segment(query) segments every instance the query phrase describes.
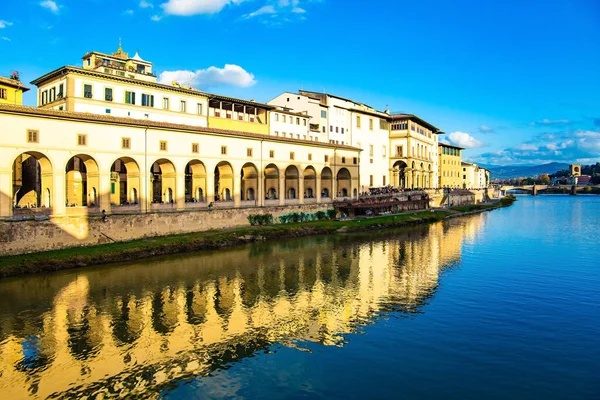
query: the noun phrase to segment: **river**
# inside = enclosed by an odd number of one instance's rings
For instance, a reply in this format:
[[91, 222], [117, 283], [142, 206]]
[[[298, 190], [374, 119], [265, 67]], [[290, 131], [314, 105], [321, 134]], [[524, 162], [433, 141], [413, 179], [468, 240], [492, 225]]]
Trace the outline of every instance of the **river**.
[[418, 227], [370, 233], [334, 235], [249, 245], [232, 249], [11, 279], [0, 280], [0, 399], [145, 397], [175, 399], [204, 398], [446, 398], [533, 398], [600, 398], [600, 196], [549, 196], [522, 196], [509, 208]]

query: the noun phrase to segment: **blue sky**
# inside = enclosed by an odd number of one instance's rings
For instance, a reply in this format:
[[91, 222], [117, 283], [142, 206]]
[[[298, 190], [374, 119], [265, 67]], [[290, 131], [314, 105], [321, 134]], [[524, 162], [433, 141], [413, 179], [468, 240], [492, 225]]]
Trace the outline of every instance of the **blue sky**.
[[[282, 92], [302, 89], [324, 91], [365, 103], [374, 107], [417, 114], [447, 132], [443, 139], [469, 148], [463, 158], [484, 164], [533, 164], [556, 161], [591, 163], [600, 159], [600, 0], [495, 1], [299, 0], [27, 0], [0, 7], [0, 54], [11, 56], [0, 58], [0, 75], [6, 76], [17, 69], [26, 83], [62, 65], [79, 65], [86, 51], [113, 52], [122, 38], [124, 50], [153, 62], [156, 74], [166, 83], [175, 78], [207, 91], [266, 102]], [[25, 96], [25, 104], [36, 105], [34, 90]]]

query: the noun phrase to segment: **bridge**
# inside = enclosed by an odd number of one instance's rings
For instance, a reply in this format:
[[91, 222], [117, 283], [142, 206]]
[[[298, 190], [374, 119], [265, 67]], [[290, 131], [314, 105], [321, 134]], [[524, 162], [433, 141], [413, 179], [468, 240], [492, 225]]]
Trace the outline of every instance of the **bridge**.
[[518, 193], [528, 193], [534, 195], [534, 196], [538, 194], [538, 192], [545, 191], [550, 191], [559, 193], [563, 193], [567, 192], [574, 195], [578, 192], [582, 192], [587, 188], [592, 188], [596, 189], [600, 188], [600, 185], [589, 186], [589, 185], [584, 186], [566, 185], [555, 185], [551, 186], [547, 185], [543, 185], [533, 184], [535, 185], [512, 186], [508, 185], [504, 185], [500, 187], [500, 192], [501, 196], [505, 196], [508, 191], [514, 191]]
[[538, 191], [545, 190], [548, 188], [548, 185], [537, 185], [533, 184], [535, 185], [514, 186], [510, 186], [506, 185], [500, 187], [501, 195], [505, 196], [509, 190], [519, 191], [520, 192], [528, 192], [535, 196], [538, 194]]

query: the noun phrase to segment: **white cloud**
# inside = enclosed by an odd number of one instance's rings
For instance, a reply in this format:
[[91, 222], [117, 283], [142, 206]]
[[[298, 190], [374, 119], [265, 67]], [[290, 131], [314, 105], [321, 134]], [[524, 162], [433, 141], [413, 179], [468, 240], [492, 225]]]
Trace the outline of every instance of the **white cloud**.
[[275, 8], [271, 5], [267, 5], [269, 6], [264, 6], [257, 10], [249, 14], [245, 15], [245, 18], [250, 18], [261, 15], [268, 14], [274, 14], [276, 13]]
[[151, 18], [151, 20], [157, 22], [161, 20], [163, 18], [159, 15], [153, 15]]
[[524, 143], [518, 146], [519, 151], [520, 150], [525, 151], [536, 151], [538, 150], [538, 146], [531, 144], [526, 144]]
[[46, 1], [42, 1], [40, 4], [42, 7], [47, 9], [56, 14], [59, 12], [59, 8], [57, 4], [52, 0], [44, 0]]
[[243, 2], [245, 0], [169, 0], [168, 2], [161, 4], [161, 6], [166, 14], [170, 15], [189, 16], [201, 14], [214, 14], [219, 12], [226, 6], [232, 4], [237, 5]]
[[170, 84], [174, 81], [182, 85], [196, 87], [225, 86], [249, 87], [257, 83], [253, 74], [249, 73], [239, 66], [231, 64], [226, 64], [224, 68], [220, 68], [212, 66], [206, 69], [201, 69], [194, 72], [185, 70], [171, 71], [166, 71], [160, 74], [159, 82], [166, 84]]
[[489, 133], [494, 132], [494, 129], [485, 125], [481, 125], [479, 128], [479, 131], [483, 133]]
[[448, 136], [448, 140], [453, 144], [457, 146], [462, 147], [467, 149], [474, 148], [484, 147], [485, 145], [484, 143], [476, 139], [472, 136], [467, 133], [461, 132], [453, 132]]
[[9, 26], [12, 26], [13, 24], [13, 23], [8, 21], [2, 20], [0, 20], [0, 29], [5, 28]]
[[11, 39], [7, 37], [3, 37], [5, 36], [1, 37], [2, 40], [7, 41], [11, 41]]
[[535, 122], [532, 122], [530, 125], [534, 126], [539, 125], [545, 126], [560, 125], [566, 125], [571, 123], [571, 121], [569, 120], [564, 119], [556, 120], [543, 119], [543, 120]]
[[129, 9], [127, 11], [126, 9], [123, 13], [123, 14], [127, 15], [131, 15], [135, 12], [133, 10]]
[[294, 7], [292, 10], [293, 13], [298, 13], [298, 14], [302, 13], [306, 13], [306, 10], [303, 9], [298, 7]]
[[155, 6], [152, 3], [146, 0], [141, 0], [139, 4], [139, 7], [142, 8], [152, 8]]

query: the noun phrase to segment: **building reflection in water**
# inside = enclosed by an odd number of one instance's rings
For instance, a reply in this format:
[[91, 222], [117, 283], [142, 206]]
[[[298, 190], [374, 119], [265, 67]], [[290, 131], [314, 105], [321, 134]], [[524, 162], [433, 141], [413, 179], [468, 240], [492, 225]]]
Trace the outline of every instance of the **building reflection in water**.
[[459, 260], [463, 241], [472, 239], [487, 218], [484, 214], [402, 231], [363, 235], [340, 235], [249, 246], [237, 249], [124, 266], [108, 267], [10, 280], [0, 283], [0, 397], [4, 399], [34, 397], [78, 398], [84, 395], [109, 397], [158, 393], [171, 381], [203, 375], [277, 343], [299, 347], [306, 341], [342, 347], [348, 333], [372, 322], [383, 312], [411, 313], [420, 311], [437, 286], [441, 271]]

